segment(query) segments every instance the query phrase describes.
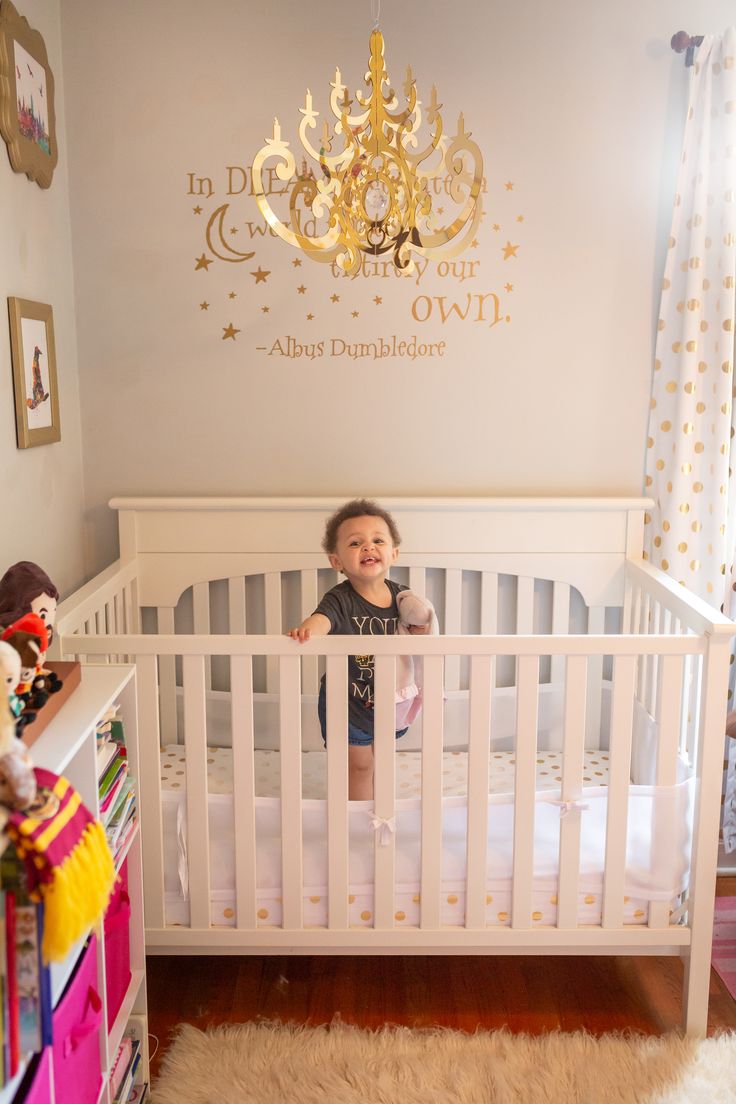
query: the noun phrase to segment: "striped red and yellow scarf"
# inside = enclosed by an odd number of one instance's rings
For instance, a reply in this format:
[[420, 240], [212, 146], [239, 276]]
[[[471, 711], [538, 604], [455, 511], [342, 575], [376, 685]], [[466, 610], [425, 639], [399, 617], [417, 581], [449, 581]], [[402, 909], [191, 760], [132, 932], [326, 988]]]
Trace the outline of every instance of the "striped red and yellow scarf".
[[62, 961], [74, 942], [101, 918], [108, 903], [116, 877], [113, 860], [102, 825], [89, 812], [68, 780], [42, 768], [34, 768], [37, 782], [37, 798], [28, 809], [11, 813], [5, 830], [26, 866], [31, 897], [44, 901], [45, 917], [42, 952], [45, 962]]

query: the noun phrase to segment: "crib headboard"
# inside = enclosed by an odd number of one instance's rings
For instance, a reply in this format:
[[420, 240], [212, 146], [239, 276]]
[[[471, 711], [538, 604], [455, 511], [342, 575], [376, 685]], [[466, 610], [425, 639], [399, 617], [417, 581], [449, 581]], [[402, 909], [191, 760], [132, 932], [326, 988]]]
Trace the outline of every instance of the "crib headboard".
[[[587, 606], [618, 605], [622, 602], [624, 558], [641, 558], [645, 509], [652, 504], [645, 498], [428, 498], [380, 497], [380, 503], [394, 515], [403, 538], [399, 562], [421, 583], [418, 573], [432, 567], [556, 580], [577, 587]], [[338, 498], [115, 498], [109, 505], [119, 513], [121, 562], [137, 559], [139, 605], [174, 607], [183, 591], [192, 584], [262, 573], [317, 570], [327, 565], [320, 548], [325, 518], [344, 502]]]

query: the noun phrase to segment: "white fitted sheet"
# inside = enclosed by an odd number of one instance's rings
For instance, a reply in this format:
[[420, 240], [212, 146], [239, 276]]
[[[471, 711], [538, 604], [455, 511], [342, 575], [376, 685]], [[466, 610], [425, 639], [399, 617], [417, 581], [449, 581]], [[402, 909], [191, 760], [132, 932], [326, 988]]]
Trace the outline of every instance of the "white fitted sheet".
[[[665, 788], [630, 786], [624, 923], [646, 923], [649, 900], [669, 901], [673, 909], [688, 880], [692, 782]], [[540, 752], [537, 757], [537, 799], [535, 807], [532, 925], [556, 924], [561, 809], [559, 801], [562, 755], [558, 752]], [[232, 756], [229, 748], [208, 748], [211, 925], [235, 924]], [[260, 751], [256, 753], [257, 925], [280, 926], [282, 906], [279, 752]], [[395, 922], [408, 927], [419, 924], [421, 807], [419, 796], [420, 752], [397, 752]], [[585, 790], [580, 808], [568, 814], [582, 818], [578, 923], [600, 924], [607, 809], [608, 753], [591, 750], [584, 753]], [[513, 852], [513, 753], [491, 753], [486, 901], [488, 925], [509, 925]], [[306, 751], [303, 755], [303, 926], [327, 926], [326, 753]], [[443, 796], [441, 921], [444, 926], [464, 926], [465, 898], [467, 752], [445, 752], [443, 758]], [[186, 878], [186, 785], [184, 747], [174, 744], [162, 750], [162, 793], [164, 836], [166, 923], [188, 925], [190, 919]], [[349, 924], [370, 927], [373, 921], [373, 871], [376, 830], [371, 826], [372, 802], [350, 802]]]

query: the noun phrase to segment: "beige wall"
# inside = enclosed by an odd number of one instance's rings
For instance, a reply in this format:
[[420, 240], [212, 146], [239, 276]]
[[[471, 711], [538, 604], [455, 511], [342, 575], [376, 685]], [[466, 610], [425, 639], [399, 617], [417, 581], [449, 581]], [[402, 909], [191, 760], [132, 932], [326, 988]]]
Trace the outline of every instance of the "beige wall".
[[[64, 0], [62, 13], [80, 361], [81, 411], [90, 567], [100, 567], [116, 555], [115, 523], [105, 504], [114, 494], [638, 494], [642, 491], [645, 435], [658, 291], [674, 190], [687, 82], [686, 71], [668, 46], [673, 31], [718, 32], [733, 18], [727, 0], [602, 3], [578, 0], [497, 5], [475, 0], [383, 0], [388, 70], [398, 87], [410, 62], [424, 99], [436, 80], [449, 130], [461, 108], [485, 156], [487, 214], [478, 237], [472, 278], [444, 277], [433, 267], [417, 282], [378, 277], [347, 282], [308, 260], [295, 269], [289, 247], [255, 231], [253, 260], [194, 268], [197, 256], [212, 257], [205, 238], [206, 222], [226, 202], [225, 238], [241, 248], [261, 220], [252, 197], [227, 193], [241, 178], [227, 166], [248, 166], [277, 115], [292, 147], [307, 86], [321, 111], [336, 64], [353, 88], [366, 70], [371, 5], [322, 0], [265, 5], [243, 0], [129, 2]], [[390, 335], [444, 344], [443, 357], [371, 360], [331, 354], [346, 342], [370, 342]], [[279, 355], [290, 336], [301, 346], [324, 344], [315, 358]], [[492, 327], [478, 307], [496, 294], [502, 321]], [[466, 319], [438, 317], [440, 301], [471, 308]], [[502, 259], [505, 242], [520, 245], [516, 256]], [[240, 331], [233, 340], [222, 337], [230, 323]], [[253, 271], [271, 272], [257, 285]]]
[[[0, 564], [0, 573], [19, 559], [31, 559], [42, 565], [64, 594], [84, 580], [83, 532], [84, 512], [74, 289], [70, 233], [68, 171], [59, 0], [19, 0], [17, 7], [44, 39], [55, 82], [57, 133], [60, 155], [51, 187], [45, 190], [12, 170], [4, 147], [0, 152], [0, 338], [2, 382], [0, 389], [0, 461], [3, 517]], [[6, 306], [8, 295], [52, 304], [54, 315], [62, 441], [21, 451], [16, 446], [8, 316]]]

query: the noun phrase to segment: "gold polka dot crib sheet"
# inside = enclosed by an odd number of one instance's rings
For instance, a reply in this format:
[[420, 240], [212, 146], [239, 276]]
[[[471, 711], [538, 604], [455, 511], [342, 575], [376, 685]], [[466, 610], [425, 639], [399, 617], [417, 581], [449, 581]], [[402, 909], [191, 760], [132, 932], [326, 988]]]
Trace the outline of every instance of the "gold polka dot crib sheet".
[[[581, 818], [581, 840], [578, 923], [599, 924], [601, 916], [609, 772], [609, 754], [593, 748], [584, 752], [582, 801], [565, 804], [560, 799], [564, 755], [559, 751], [539, 751], [536, 760], [536, 798], [534, 808], [534, 861], [532, 924], [540, 926], [556, 924], [560, 827], [566, 816]], [[391, 824], [376, 823], [372, 802], [349, 802], [349, 925], [372, 927], [374, 850], [392, 836], [396, 855], [395, 916], [396, 926], [418, 926], [421, 913], [421, 752], [396, 752], [396, 812]], [[649, 900], [670, 901], [672, 909], [686, 886], [692, 799], [691, 780], [671, 787], [630, 786], [623, 923], [645, 923]], [[487, 925], [509, 925], [512, 887], [515, 758], [512, 752], [491, 752], [489, 767], [486, 908]], [[282, 924], [280, 762], [278, 750], [255, 751], [256, 813], [257, 920], [259, 927]], [[444, 751], [442, 762], [442, 857], [441, 924], [464, 926], [467, 847], [468, 755], [463, 751]], [[235, 924], [233, 785], [231, 748], [208, 748], [208, 802], [211, 880], [211, 925], [226, 926]], [[306, 927], [327, 926], [327, 872], [326, 753], [302, 752], [303, 917]], [[186, 759], [183, 745], [169, 745], [161, 751], [161, 792], [163, 809], [166, 924], [189, 924], [186, 848]], [[666, 832], [653, 831], [653, 824], [667, 825]]]

